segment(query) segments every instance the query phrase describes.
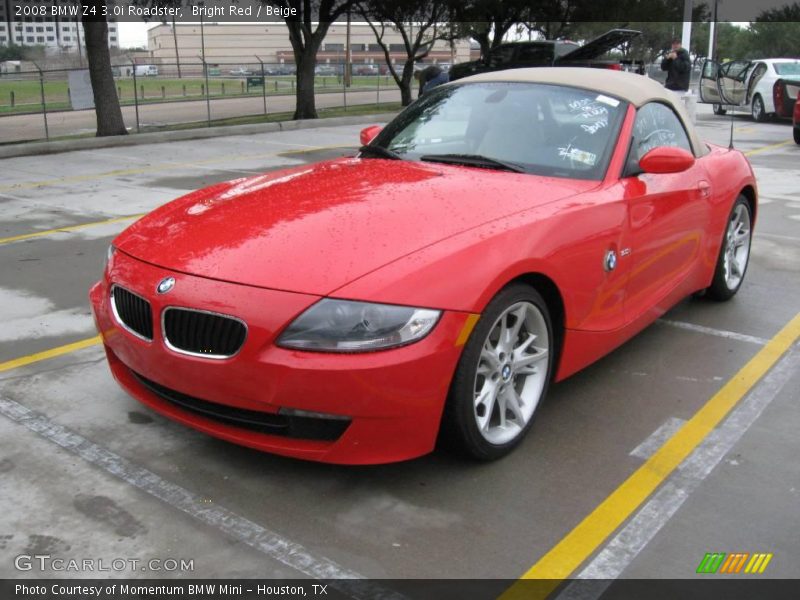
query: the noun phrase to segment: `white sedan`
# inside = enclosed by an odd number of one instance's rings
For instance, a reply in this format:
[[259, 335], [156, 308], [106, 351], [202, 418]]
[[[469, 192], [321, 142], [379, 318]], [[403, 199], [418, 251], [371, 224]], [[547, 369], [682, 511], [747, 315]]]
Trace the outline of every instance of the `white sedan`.
[[720, 64], [714, 61], [706, 61], [703, 68], [699, 86], [699, 93], [702, 102], [714, 104], [714, 112], [721, 115], [726, 114], [728, 106], [748, 107], [753, 119], [760, 122], [771, 116], [791, 119], [800, 86], [800, 59], [773, 58], [755, 60], [736, 60]]

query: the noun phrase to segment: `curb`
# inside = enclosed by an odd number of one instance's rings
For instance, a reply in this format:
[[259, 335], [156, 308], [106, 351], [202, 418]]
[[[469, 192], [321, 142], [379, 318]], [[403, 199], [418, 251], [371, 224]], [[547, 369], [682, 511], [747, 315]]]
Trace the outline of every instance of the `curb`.
[[230, 136], [246, 135], [348, 125], [372, 124], [391, 120], [397, 113], [377, 113], [368, 115], [334, 117], [304, 120], [281, 121], [266, 123], [211, 127], [201, 127], [194, 129], [133, 134], [125, 136], [115, 136], [46, 142], [36, 142], [0, 147], [0, 159], [25, 156], [31, 156], [85, 150], [159, 143]]

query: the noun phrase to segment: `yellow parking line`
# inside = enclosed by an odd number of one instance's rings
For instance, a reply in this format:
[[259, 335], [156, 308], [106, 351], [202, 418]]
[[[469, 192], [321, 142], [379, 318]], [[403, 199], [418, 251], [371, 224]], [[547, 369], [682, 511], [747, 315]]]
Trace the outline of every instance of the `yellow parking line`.
[[79, 224], [25, 234], [3, 238], [0, 238], [0, 245], [18, 241], [40, 237], [58, 233], [75, 231], [91, 227], [122, 222], [135, 219], [142, 217], [145, 213], [138, 214], [119, 217], [101, 221]]
[[[798, 313], [677, 432], [649, 459], [603, 501], [571, 531], [533, 565], [520, 579], [550, 580], [540, 583], [549, 589], [543, 591], [545, 597], [575, 571], [626, 520], [708, 435], [763, 376], [800, 337], [800, 313]], [[500, 596], [505, 600], [528, 597], [529, 588], [519, 580]]]
[[216, 163], [223, 163], [266, 158], [273, 158], [280, 155], [308, 153], [315, 151], [338, 148], [353, 147], [351, 146], [322, 146], [308, 148], [289, 150], [281, 152], [276, 152], [253, 154], [230, 155], [201, 160], [195, 160], [188, 162], [155, 164], [137, 168], [121, 169], [98, 173], [69, 176], [56, 179], [18, 183], [0, 186], [0, 192], [5, 191], [46, 187], [107, 178], [172, 170]]
[[32, 354], [8, 361], [0, 363], [0, 372], [4, 372], [44, 360], [60, 356], [98, 344], [101, 340], [100, 335], [57, 347], [41, 352]]
[[764, 146], [747, 151], [743, 152], [747, 156], [751, 156], [755, 154], [782, 147], [792, 144], [794, 144], [794, 140], [789, 140], [777, 143]]

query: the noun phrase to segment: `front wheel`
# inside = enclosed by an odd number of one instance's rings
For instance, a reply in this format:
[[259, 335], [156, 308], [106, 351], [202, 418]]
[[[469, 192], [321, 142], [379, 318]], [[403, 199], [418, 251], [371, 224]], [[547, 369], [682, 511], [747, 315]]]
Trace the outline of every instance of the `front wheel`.
[[712, 284], [706, 291], [706, 295], [713, 300], [722, 301], [728, 300], [736, 294], [743, 282], [749, 261], [752, 235], [752, 216], [749, 203], [745, 197], [740, 195], [733, 206], [721, 247]]
[[443, 425], [450, 440], [470, 456], [483, 460], [494, 460], [507, 454], [519, 444], [532, 425], [535, 412], [546, 395], [554, 364], [554, 338], [549, 311], [540, 294], [530, 286], [515, 283], [502, 291], [489, 303], [466, 344], [456, 371], [447, 404]]
[[726, 115], [727, 111], [721, 104], [713, 104], [713, 112], [715, 115], [719, 115], [721, 116]]

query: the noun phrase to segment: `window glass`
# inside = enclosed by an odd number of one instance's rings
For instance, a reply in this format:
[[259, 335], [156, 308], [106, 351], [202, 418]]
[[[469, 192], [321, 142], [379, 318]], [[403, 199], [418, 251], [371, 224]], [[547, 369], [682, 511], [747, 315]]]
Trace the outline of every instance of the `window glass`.
[[581, 179], [602, 179], [618, 136], [619, 127], [627, 107], [624, 101], [587, 90], [564, 86], [530, 83], [487, 82], [443, 86], [435, 89], [411, 106], [386, 127], [374, 143], [389, 149], [407, 159], [418, 160], [424, 156], [448, 154], [476, 155], [515, 164], [529, 173]]
[[649, 151], [656, 147], [667, 146], [679, 147], [691, 152], [693, 152], [687, 135], [680, 120], [671, 108], [658, 102], [651, 102], [638, 110], [634, 126], [633, 137], [632, 158], [637, 162]]
[[512, 60], [514, 53], [514, 46], [508, 45], [504, 46], [500, 46], [490, 52], [488, 58], [488, 65], [493, 68], [508, 64]]
[[800, 60], [795, 62], [781, 63], [774, 63], [774, 67], [777, 74], [784, 76], [788, 75], [795, 76], [800, 76]]
[[519, 47], [517, 58], [518, 62], [526, 64], [548, 64], [552, 62], [554, 57], [553, 52], [553, 44], [527, 44]]

